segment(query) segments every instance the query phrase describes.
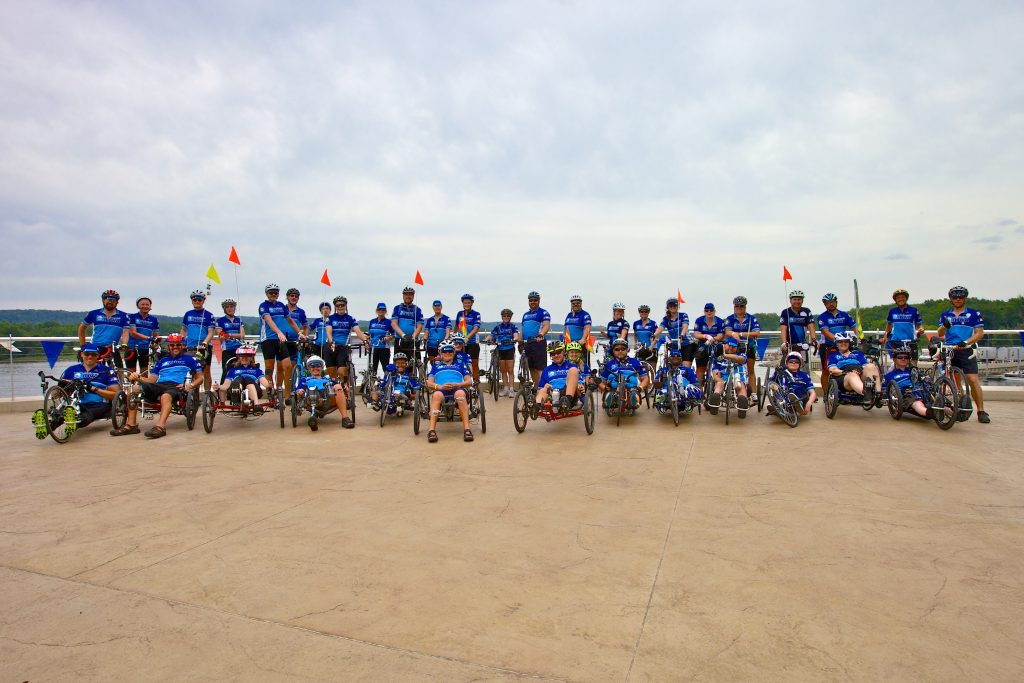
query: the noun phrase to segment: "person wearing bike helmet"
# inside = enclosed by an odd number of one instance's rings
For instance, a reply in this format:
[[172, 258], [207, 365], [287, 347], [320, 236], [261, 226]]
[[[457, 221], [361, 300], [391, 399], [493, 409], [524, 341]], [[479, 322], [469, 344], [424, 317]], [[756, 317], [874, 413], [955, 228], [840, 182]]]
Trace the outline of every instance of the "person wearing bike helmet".
[[[303, 376], [296, 384], [294, 400], [302, 402], [309, 390], [326, 391], [328, 396], [333, 398], [335, 406], [342, 419], [342, 427], [346, 429], [354, 428], [354, 422], [348, 414], [348, 388], [346, 384], [334, 382], [326, 373], [326, 363], [322, 358], [316, 355], [311, 355], [306, 359], [305, 364], [309, 374]], [[318, 427], [318, 419], [311, 415], [308, 421], [311, 430], [316, 431]]]
[[495, 345], [494, 352], [498, 353], [501, 378], [504, 388], [502, 395], [509, 397], [513, 397], [515, 354], [515, 347], [520, 340], [519, 327], [510, 321], [514, 312], [506, 308], [501, 311], [501, 322], [494, 326], [490, 332], [489, 338]]
[[621, 302], [615, 302], [612, 306], [612, 319], [607, 323], [605, 331], [606, 337], [609, 344], [617, 339], [628, 339], [630, 324], [625, 318], [625, 304]]
[[556, 389], [563, 395], [564, 399], [560, 399], [558, 403], [549, 405], [550, 409], [557, 411], [564, 404], [568, 409], [572, 408], [575, 404], [580, 385], [580, 368], [566, 358], [566, 344], [561, 340], [551, 342], [548, 346], [548, 353], [551, 362], [543, 369], [537, 388], [536, 401], [538, 405], [543, 406], [550, 403], [551, 392]]
[[[789, 293], [790, 306], [780, 313], [780, 332], [783, 353], [790, 350], [802, 351], [801, 345], [806, 344], [813, 347], [817, 345], [814, 316], [809, 308], [803, 306], [804, 294], [802, 290], [794, 290]], [[806, 361], [810, 361], [810, 353], [808, 352]]]
[[[142, 401], [159, 402], [160, 410], [153, 426], [144, 434], [148, 438], [160, 438], [166, 435], [166, 424], [175, 403], [179, 403], [198, 383], [202, 375], [203, 367], [193, 356], [184, 353], [186, 339], [182, 334], [172, 333], [166, 337], [168, 353], [157, 361], [146, 375], [131, 372], [127, 375], [130, 382], [140, 381]], [[125, 423], [120, 429], [109, 432], [113, 436], [119, 436], [139, 433], [137, 417], [137, 409], [129, 408]]]
[[415, 291], [410, 285], [402, 289], [403, 303], [396, 305], [392, 312], [391, 323], [394, 336], [394, 350], [404, 352], [411, 358], [418, 360], [416, 353], [416, 341], [420, 336], [423, 328], [424, 318], [420, 307], [413, 303]]
[[978, 310], [967, 307], [966, 303], [969, 292], [966, 287], [958, 285], [951, 288], [948, 293], [951, 304], [950, 308], [940, 314], [937, 334], [948, 345], [953, 345], [957, 347], [952, 360], [952, 365], [962, 370], [968, 382], [973, 400], [977, 407], [978, 421], [986, 424], [991, 422], [989, 414], [984, 410], [983, 395], [979, 379], [978, 366], [974, 345], [983, 338], [985, 332], [983, 316]]
[[[81, 362], [70, 366], [60, 376], [62, 383], [78, 380], [85, 384], [85, 392], [81, 397], [78, 416], [74, 416], [74, 409], [69, 406], [65, 409], [65, 422], [70, 426], [77, 417], [77, 424], [73, 425], [76, 431], [97, 420], [109, 419], [111, 414], [111, 402], [120, 388], [117, 377], [110, 367], [99, 362], [99, 347], [89, 342], [81, 346]], [[37, 427], [36, 436], [42, 438], [46, 437], [46, 420], [40, 408], [33, 416], [33, 422]]]
[[639, 391], [644, 390], [649, 386], [651, 378], [646, 367], [635, 358], [628, 357], [628, 342], [623, 339], [617, 339], [611, 344], [612, 358], [605, 363], [600, 373], [600, 382], [599, 389], [605, 393], [605, 406], [609, 408], [614, 397], [613, 392], [617, 388], [620, 374], [628, 385], [629, 408], [634, 410], [639, 407], [640, 396]]
[[158, 318], [150, 313], [153, 304], [149, 297], [141, 296], [136, 301], [137, 312], [128, 316], [129, 323], [128, 336], [129, 355], [125, 360], [126, 369], [141, 372], [148, 370], [151, 345], [158, 343], [160, 326]]
[[821, 389], [823, 393], [827, 390], [829, 373], [827, 360], [829, 356], [835, 349], [834, 338], [837, 333], [856, 329], [855, 319], [848, 313], [838, 309], [838, 297], [831, 291], [822, 296], [822, 302], [826, 310], [817, 317], [817, 324], [822, 336], [822, 341], [818, 350], [821, 363]]
[[270, 389], [270, 382], [264, 375], [263, 371], [255, 364], [256, 346], [249, 344], [241, 344], [235, 351], [235, 362], [226, 371], [222, 382], [216, 389], [220, 397], [226, 397], [228, 401], [247, 407], [255, 406], [264, 395], [264, 391]]
[[703, 384], [711, 357], [713, 345], [722, 341], [725, 336], [725, 321], [716, 315], [716, 310], [713, 302], [707, 302], [704, 308], [704, 315], [698, 318], [694, 323], [693, 334], [697, 348], [695, 355], [696, 367], [696, 375], [699, 384]]
[[228, 298], [220, 302], [225, 315], [216, 319], [216, 326], [221, 347], [221, 356], [220, 360], [222, 371], [220, 382], [225, 382], [227, 370], [238, 349], [242, 346], [245, 337], [244, 326], [241, 319], [236, 315], [237, 303], [234, 299]]
[[453, 327], [451, 318], [442, 312], [442, 300], [433, 300], [433, 315], [427, 318], [424, 323], [424, 333], [426, 337], [426, 351], [428, 362], [437, 359], [439, 345], [450, 336]]
[[99, 358], [104, 359], [110, 358], [115, 367], [124, 367], [119, 348], [127, 345], [130, 322], [128, 315], [117, 308], [120, 298], [120, 294], [111, 288], [101, 293], [102, 307], [88, 312], [79, 326], [78, 331], [79, 346], [83, 347], [86, 342], [86, 333], [88, 326], [92, 326], [91, 342], [99, 348]]
[[[817, 397], [812, 378], [807, 372], [802, 369], [804, 360], [803, 354], [791, 350], [785, 357], [785, 371], [789, 377], [786, 385], [789, 390], [788, 400], [801, 416], [810, 415], [813, 404]], [[774, 408], [769, 404], [768, 414], [773, 414]]]
[[636, 359], [653, 365], [657, 362], [656, 353], [653, 346], [654, 333], [658, 326], [656, 322], [650, 318], [650, 306], [642, 303], [638, 308], [639, 319], [633, 322], [632, 326], [636, 344]]
[[902, 346], [908, 346], [911, 350], [913, 355], [912, 364], [916, 365], [917, 361], [918, 347], [917, 339], [918, 335], [924, 334], [923, 321], [916, 307], [908, 305], [909, 293], [904, 289], [896, 289], [891, 296], [896, 305], [889, 310], [884, 334], [879, 340], [885, 347], [892, 348]]
[[454, 361], [462, 364], [471, 372], [472, 359], [465, 350], [466, 346], [466, 341], [460, 334], [456, 333], [451, 336], [448, 341], [455, 346]]
[[927, 391], [917, 379], [917, 369], [911, 365], [913, 353], [909, 346], [902, 346], [892, 349], [893, 367], [884, 375], [883, 386], [887, 386], [891, 383], [895, 383], [899, 387], [903, 412], [911, 412], [923, 418], [929, 418], [929, 409], [925, 402], [931, 400]]
[[326, 374], [333, 379], [335, 375], [331, 373], [330, 362], [331, 350], [329, 333], [330, 327], [330, 316], [332, 312], [332, 304], [328, 301], [321, 301], [318, 306], [318, 315], [309, 317], [307, 321], [308, 327], [308, 334], [311, 346], [311, 353], [325, 359]]
[[[577, 395], [582, 396], [588, 382], [593, 382], [591, 375], [591, 370], [589, 366], [585, 361], [583, 357], [583, 346], [577, 342], [569, 342], [565, 347], [566, 359], [578, 367], [579, 371], [579, 377], [580, 391]], [[509, 395], [515, 395], [510, 390]]]
[[[689, 332], [689, 319], [688, 314], [679, 310], [680, 304], [678, 298], [668, 298], [665, 303], [666, 313], [653, 335], [659, 348], [667, 343], [668, 349], [676, 348], [681, 351], [683, 363], [686, 367], [691, 367], [697, 347], [691, 343]], [[667, 333], [667, 339], [660, 338], [662, 333]]]
[[329, 317], [329, 323], [327, 331], [329, 346], [326, 358], [328, 375], [344, 384], [348, 382], [348, 367], [350, 356], [349, 338], [352, 333], [364, 344], [369, 343], [370, 337], [362, 331], [356, 319], [348, 313], [347, 298], [343, 296], [336, 296], [333, 300], [334, 311]]
[[[393, 373], [395, 378], [392, 388], [393, 392], [402, 396], [403, 409], [410, 407], [414, 404], [419, 386], [418, 380], [413, 372], [413, 369], [406, 354], [401, 351], [395, 354], [393, 363], [386, 365], [385, 373]], [[371, 392], [371, 408], [378, 413], [382, 407], [380, 400], [387, 381], [387, 377], [381, 378]], [[389, 413], [393, 412], [392, 408]]]
[[290, 392], [290, 381], [285, 381], [286, 376], [290, 379], [292, 368], [291, 357], [287, 343], [289, 329], [297, 335], [300, 330], [295, 320], [290, 317], [288, 306], [279, 300], [280, 288], [276, 283], [268, 283], [265, 288], [266, 300], [259, 306], [258, 313], [261, 321], [260, 328], [260, 345], [264, 361], [266, 375], [275, 387], [285, 387], [285, 392]]
[[[307, 339], [309, 332], [308, 318], [304, 310], [297, 305], [301, 295], [299, 290], [293, 287], [288, 289], [286, 293], [288, 316], [296, 323], [295, 327], [284, 328], [287, 338], [287, 346], [293, 369], [299, 358], [299, 342]], [[285, 374], [285, 387], [291, 386], [291, 377], [290, 372]]]
[[458, 408], [464, 431], [464, 441], [469, 442], [474, 440], [469, 421], [468, 393], [472, 384], [471, 372], [464, 364], [455, 360], [455, 345], [448, 340], [439, 346], [439, 358], [433, 365], [426, 379], [426, 390], [430, 392], [430, 406], [428, 442], [435, 444], [438, 440], [436, 425], [441, 413], [441, 407], [446, 399], [453, 399]]
[[842, 390], [863, 395], [865, 404], [874, 402], [875, 391], [879, 388], [880, 377], [878, 367], [865, 357], [861, 351], [853, 346], [857, 336], [851, 332], [840, 332], [833, 337], [837, 348], [830, 354], [827, 364], [829, 373], [839, 381]]
[[575, 294], [570, 297], [570, 311], [567, 315], [564, 322], [564, 326], [566, 337], [565, 341], [575, 341], [580, 343], [585, 346], [589, 339], [591, 333], [592, 319], [589, 313], [582, 308], [582, 299], [580, 295]]
[[687, 400], [699, 401], [703, 398], [697, 376], [693, 369], [682, 364], [683, 357], [680, 349], [670, 349], [667, 358], [667, 364], [656, 371], [653, 384], [655, 391], [655, 405], [661, 413], [672, 408], [668, 400], [668, 382], [673, 382], [679, 390], [679, 401]]
[[724, 341], [724, 347], [720, 356], [715, 359], [711, 366], [712, 377], [715, 383], [707, 404], [709, 412], [716, 416], [720, 407], [725, 387], [725, 378], [729, 371], [729, 362], [736, 364], [735, 373], [735, 381], [737, 416], [741, 419], [745, 417], [752, 400], [753, 390], [747, 386], [752, 375], [748, 355], [742, 341], [734, 336], [727, 336]]
[[757, 397], [754, 382], [755, 378], [754, 367], [757, 356], [757, 339], [760, 335], [760, 325], [755, 316], [746, 312], [748, 300], [745, 296], [740, 295], [733, 298], [733, 306], [734, 312], [726, 318], [724, 327], [726, 338], [734, 338], [737, 342], [737, 347], [747, 359], [747, 374], [750, 400], [756, 401]]
[[540, 307], [540, 295], [536, 290], [528, 293], [528, 309], [523, 315], [521, 324], [524, 342], [523, 355], [526, 359], [534, 386], [539, 382], [543, 369], [547, 363], [547, 355], [545, 345], [545, 337], [550, 329], [551, 319], [549, 312]]
[[472, 360], [471, 367], [474, 380], [479, 381], [479, 366], [480, 346], [478, 342], [478, 334], [481, 322], [481, 315], [473, 309], [475, 299], [472, 294], [466, 293], [460, 298], [464, 309], [457, 313], [454, 329], [466, 339], [465, 350]]
[[212, 356], [211, 343], [216, 326], [216, 321], [212, 313], [204, 308], [207, 294], [198, 289], [191, 292], [190, 297], [193, 308], [185, 313], [182, 318], [180, 334], [185, 337], [186, 348], [195, 348], [195, 358], [203, 365], [204, 387], [208, 392], [212, 384], [210, 367]]
[[370, 378], [376, 378], [378, 367], [383, 369], [390, 363], [391, 353], [389, 345], [394, 338], [392, 320], [386, 317], [388, 308], [384, 302], [379, 302], [376, 308], [376, 317], [368, 322], [368, 331], [370, 352], [369, 365]]

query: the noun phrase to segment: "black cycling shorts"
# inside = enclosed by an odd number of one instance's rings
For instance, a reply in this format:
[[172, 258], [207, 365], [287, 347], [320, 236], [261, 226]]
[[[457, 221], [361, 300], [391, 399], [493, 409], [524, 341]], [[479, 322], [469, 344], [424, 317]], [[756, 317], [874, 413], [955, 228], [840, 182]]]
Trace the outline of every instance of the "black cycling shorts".
[[346, 344], [336, 344], [334, 351], [328, 351], [326, 356], [324, 356], [328, 367], [337, 368], [342, 368], [347, 367], [350, 355], [350, 347]]
[[531, 371], [542, 371], [547, 365], [547, 357], [546, 346], [543, 341], [528, 341], [525, 345], [525, 355], [529, 364]]
[[282, 344], [279, 339], [268, 339], [261, 342], [261, 351], [266, 362], [287, 360], [290, 356], [287, 344]]
[[408, 357], [412, 358], [415, 347], [415, 341], [411, 335], [400, 338], [396, 337], [394, 343], [394, 348], [395, 352], [404, 352]]
[[150, 383], [142, 383], [142, 396], [144, 400], [152, 402], [158, 402], [161, 396], [166, 393], [171, 396], [172, 402], [177, 401], [184, 389], [179, 389], [177, 383], [173, 382], [158, 382], [154, 384]]
[[468, 343], [465, 347], [465, 352], [469, 355], [471, 359], [478, 359], [480, 355], [481, 349], [479, 343], [474, 342], [472, 343]]
[[439, 355], [438, 346], [432, 346], [428, 345], [426, 348], [426, 354], [428, 359], [431, 360], [435, 359]]
[[132, 347], [125, 355], [124, 364], [126, 369], [140, 372], [148, 367], [149, 363], [150, 350], [148, 346], [143, 347]]
[[710, 354], [709, 347], [703, 344], [699, 344], [695, 354], [694, 355], [697, 367], [706, 367], [710, 361]]
[[683, 362], [692, 362], [695, 356], [697, 349], [697, 344], [693, 343], [690, 343], [683, 346], [681, 350], [682, 358]]
[[499, 360], [504, 361], [514, 361], [515, 357], [515, 348], [503, 350], [499, 349], [497, 351]]
[[959, 349], [954, 352], [952, 360], [952, 366], [959, 368], [967, 375], [978, 374], [978, 362], [976, 356], [972, 357], [974, 354], [974, 349]]

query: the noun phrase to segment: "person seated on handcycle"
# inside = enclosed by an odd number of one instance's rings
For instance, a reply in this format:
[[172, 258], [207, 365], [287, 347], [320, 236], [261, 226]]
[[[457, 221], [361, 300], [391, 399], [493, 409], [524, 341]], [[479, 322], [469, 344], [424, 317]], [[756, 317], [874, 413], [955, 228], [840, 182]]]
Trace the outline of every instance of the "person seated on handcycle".
[[828, 372], [839, 382], [840, 389], [864, 396], [865, 403], [873, 402], [875, 395], [875, 389], [879, 381], [879, 372], [877, 366], [868, 360], [860, 350], [852, 348], [855, 335], [850, 332], [840, 332], [833, 337], [837, 349], [831, 353], [828, 360]]
[[228, 402], [236, 405], [248, 407], [256, 405], [271, 385], [261, 369], [255, 364], [256, 346], [248, 344], [244, 344], [235, 350], [235, 361], [226, 370], [224, 374], [224, 381], [215, 388], [219, 396], [226, 397]]
[[[166, 424], [174, 405], [197, 384], [202, 377], [203, 367], [196, 359], [189, 355], [184, 354], [185, 338], [180, 334], [171, 334], [167, 336], [168, 354], [160, 358], [147, 374], [142, 375], [134, 372], [128, 374], [128, 380], [141, 382], [142, 401], [160, 402], [160, 412], [153, 427], [144, 434], [148, 438], [159, 438], [166, 435]], [[137, 421], [137, 409], [129, 409], [125, 423], [119, 430], [111, 430], [111, 435], [118, 436], [140, 433]]]
[[587, 386], [595, 383], [589, 366], [583, 357], [583, 349], [581, 344], [577, 342], [569, 342], [566, 346], [566, 356], [570, 363], [576, 365], [579, 371], [579, 381], [580, 391], [575, 395], [580, 396], [585, 392]]
[[605, 393], [605, 407], [610, 407], [617, 384], [621, 372], [627, 386], [628, 406], [631, 410], [639, 407], [639, 389], [645, 389], [649, 386], [651, 378], [645, 366], [635, 358], [628, 357], [628, 342], [622, 338], [612, 341], [612, 357], [602, 368], [601, 375], [600, 390]]
[[679, 390], [679, 397], [698, 402], [703, 398], [699, 385], [697, 376], [693, 368], [683, 365], [683, 355], [681, 350], [672, 347], [669, 352], [666, 366], [658, 369], [655, 374], [653, 385], [656, 391], [655, 400], [656, 406], [667, 406], [668, 384], [673, 381]]
[[[785, 358], [785, 372], [787, 376], [786, 387], [788, 391], [788, 399], [800, 414], [805, 416], [810, 414], [814, 402], [817, 396], [812, 379], [809, 374], [802, 369], [803, 357], [801, 353], [793, 351], [787, 354]], [[767, 414], [773, 414], [774, 408], [769, 404]]]
[[[333, 396], [335, 405], [342, 418], [342, 427], [347, 429], [354, 428], [354, 423], [348, 413], [348, 384], [338, 383], [325, 373], [327, 363], [320, 357], [312, 354], [305, 362], [309, 374], [303, 377], [297, 384], [294, 392], [295, 396], [293, 400], [298, 400], [300, 406], [304, 400], [309, 390], [324, 391], [328, 397]], [[317, 427], [318, 421], [316, 416], [311, 416], [308, 421], [310, 428], [315, 431]]]
[[[92, 343], [84, 343], [80, 350], [82, 362], [68, 367], [61, 375], [59, 385], [69, 388], [75, 379], [81, 381], [85, 384], [85, 392], [80, 401], [80, 413], [76, 416], [72, 407], [68, 405], [63, 416], [66, 425], [65, 431], [68, 435], [98, 419], [110, 418], [111, 402], [119, 388], [118, 379], [107, 365], [99, 363], [99, 346]], [[33, 414], [32, 420], [37, 438], [45, 439], [47, 435], [46, 416], [42, 409], [38, 409]]]
[[729, 370], [729, 361], [737, 365], [734, 369], [735, 386], [738, 417], [744, 418], [749, 407], [748, 388], [748, 355], [739, 347], [740, 342], [736, 337], [728, 336], [725, 340], [720, 356], [716, 357], [711, 367], [712, 377], [715, 383], [712, 393], [708, 401], [708, 411], [715, 416], [721, 406], [722, 396], [725, 386], [725, 378]]
[[911, 411], [921, 417], [929, 417], [928, 407], [925, 402], [930, 399], [927, 392], [918, 379], [918, 370], [911, 365], [913, 351], [909, 345], [893, 348], [892, 354], [893, 366], [884, 376], [884, 384], [888, 385], [892, 381], [899, 387], [902, 401], [902, 411], [907, 412]]
[[[403, 352], [395, 353], [394, 364], [388, 364], [385, 368], [386, 374], [395, 373], [395, 378], [391, 389], [394, 393], [403, 396], [407, 405], [411, 405], [415, 400], [418, 387], [418, 382], [408, 362], [408, 356]], [[371, 391], [371, 406], [374, 411], [381, 411], [380, 399], [387, 380], [385, 375]]]
[[571, 409], [575, 406], [576, 398], [580, 388], [580, 368], [575, 364], [569, 361], [566, 356], [566, 345], [562, 340], [550, 342], [548, 352], [551, 363], [542, 371], [536, 396], [537, 405], [545, 406], [553, 396], [553, 391], [557, 391], [562, 395], [556, 400], [550, 402], [551, 409], [557, 411], [564, 405], [566, 410]]
[[455, 350], [454, 358], [455, 362], [461, 363], [472, 372], [472, 358], [470, 354], [465, 351], [466, 345], [465, 338], [458, 334], [453, 334], [448, 341], [454, 346]]
[[439, 345], [439, 358], [434, 363], [426, 379], [426, 390], [431, 391], [428, 442], [435, 444], [438, 440], [436, 426], [441, 413], [442, 404], [447, 399], [453, 399], [458, 408], [464, 430], [464, 441], [470, 442], [474, 439], [469, 423], [468, 391], [473, 382], [470, 367], [455, 360], [455, 345], [448, 341]]

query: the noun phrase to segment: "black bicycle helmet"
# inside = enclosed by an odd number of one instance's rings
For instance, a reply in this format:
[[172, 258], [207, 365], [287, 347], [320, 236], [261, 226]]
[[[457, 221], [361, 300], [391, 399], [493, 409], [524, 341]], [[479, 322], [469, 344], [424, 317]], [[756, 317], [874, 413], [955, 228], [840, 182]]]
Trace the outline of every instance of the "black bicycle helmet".
[[343, 296], [338, 296], [333, 299], [333, 303], [336, 305], [341, 304], [346, 304], [347, 306], [347, 298]]
[[296, 288], [292, 287], [294, 288], [289, 288], [286, 293], [287, 296], [300, 296], [300, 291]]
[[949, 289], [948, 294], [949, 298], [958, 297], [967, 297], [969, 293], [967, 288], [961, 285], [957, 285]]
[[733, 300], [733, 307], [741, 306], [745, 306], [749, 303], [745, 296], [736, 296]]

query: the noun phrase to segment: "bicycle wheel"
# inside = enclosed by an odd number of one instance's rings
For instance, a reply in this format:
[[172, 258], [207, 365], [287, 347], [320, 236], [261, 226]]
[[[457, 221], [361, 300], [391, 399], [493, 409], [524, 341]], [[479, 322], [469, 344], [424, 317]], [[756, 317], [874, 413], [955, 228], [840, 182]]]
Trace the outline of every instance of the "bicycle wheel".
[[956, 367], [951, 368], [957, 390], [959, 400], [958, 405], [957, 422], [963, 422], [969, 420], [973, 413], [973, 402], [971, 396], [970, 387], [965, 375], [960, 367]]
[[778, 389], [778, 401], [780, 405], [776, 409], [781, 420], [790, 427], [794, 428], [798, 425], [800, 416], [796, 405], [788, 399], [789, 397], [784, 386], [777, 385]]
[[501, 387], [501, 379], [500, 360], [495, 348], [492, 352], [490, 366], [490, 370], [488, 380], [489, 387], [495, 401], [500, 397]]
[[200, 402], [199, 391], [197, 387], [193, 387], [188, 393], [185, 400], [184, 410], [187, 429], [190, 431], [194, 429], [197, 414], [200, 407]]
[[417, 396], [414, 408], [413, 425], [414, 434], [418, 435], [420, 431], [420, 424], [423, 414], [426, 409], [425, 389], [423, 389], [421, 384], [421, 389], [417, 392]]
[[679, 412], [677, 388], [674, 381], [670, 379], [667, 386], [666, 399], [669, 402], [673, 421], [675, 426], [678, 427], [679, 421]]
[[757, 403], [757, 407], [759, 414], [762, 410], [763, 404], [762, 394], [763, 395], [765, 388], [766, 382], [763, 383], [761, 377], [755, 377], [755, 390], [758, 398]]
[[478, 385], [477, 384], [475, 400], [477, 400], [479, 404], [479, 413], [481, 433], [486, 433], [486, 401]]
[[839, 386], [837, 380], [831, 376], [824, 400], [825, 413], [827, 418], [833, 419], [837, 412], [839, 404]]
[[617, 399], [616, 422], [616, 427], [620, 426], [622, 415], [628, 403], [628, 395], [624, 387], [624, 382], [620, 382], [618, 391], [616, 393]]
[[522, 386], [515, 395], [513, 406], [513, 416], [514, 426], [517, 432], [521, 433], [525, 431], [530, 414], [530, 407], [529, 405], [530, 397], [526, 388]]
[[299, 407], [299, 399], [297, 395], [293, 394], [292, 393], [291, 398], [290, 412], [291, 416], [291, 424], [293, 428], [297, 427], [300, 408]]
[[886, 399], [889, 415], [895, 420], [900, 420], [903, 412], [902, 407], [902, 393], [899, 386], [894, 381], [890, 381], [886, 387]]
[[69, 432], [65, 420], [66, 409], [71, 406], [71, 402], [66, 392], [60, 386], [51, 386], [44, 395], [43, 407], [48, 433], [58, 444], [66, 443], [77, 427], [77, 422]]
[[380, 420], [379, 418], [380, 427], [383, 429], [387, 414], [389, 409], [393, 403], [393, 378], [389, 376], [385, 383], [384, 387], [380, 396], [380, 400], [381, 404], [380, 409]]
[[216, 405], [213, 396], [213, 392], [205, 392], [203, 396], [202, 405], [202, 419], [205, 433], [211, 433], [216, 412]]
[[947, 376], [942, 376], [936, 386], [936, 393], [933, 408], [933, 416], [936, 423], [942, 430], [949, 430], [957, 421], [959, 402], [959, 396], [954, 382]]
[[112, 429], [117, 430], [126, 424], [128, 409], [128, 397], [124, 390], [119, 390], [112, 401], [111, 416]]
[[283, 395], [283, 389], [278, 389], [276, 392], [276, 403], [279, 414], [280, 428], [285, 428], [285, 405]]
[[585, 394], [583, 408], [583, 419], [585, 429], [588, 435], [593, 434], [596, 418], [597, 411], [595, 393], [592, 389], [588, 389]]

